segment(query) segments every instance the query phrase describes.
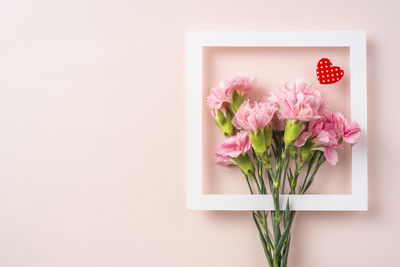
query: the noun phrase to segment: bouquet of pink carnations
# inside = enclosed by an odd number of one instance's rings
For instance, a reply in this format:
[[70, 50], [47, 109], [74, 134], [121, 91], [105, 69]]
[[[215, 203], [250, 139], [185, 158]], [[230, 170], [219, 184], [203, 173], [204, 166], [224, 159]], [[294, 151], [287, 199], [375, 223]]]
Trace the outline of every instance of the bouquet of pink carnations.
[[311, 185], [319, 168], [326, 161], [335, 166], [338, 160], [337, 150], [343, 149], [343, 141], [354, 145], [360, 136], [361, 132], [359, 125], [338, 112], [326, 114], [326, 105], [320, 91], [303, 81], [299, 81], [284, 84], [282, 88], [273, 90], [259, 102], [251, 102], [243, 97], [255, 87], [255, 80], [242, 75], [237, 75], [234, 79], [222, 81], [219, 85], [211, 89], [211, 93], [206, 100], [212, 115], [216, 123], [226, 137], [216, 154], [218, 165], [237, 165], [242, 172], [251, 194], [271, 194], [274, 206], [274, 211], [251, 211], [269, 266], [274, 267], [286, 267], [290, 244], [290, 230], [296, 212], [289, 209], [289, 199], [282, 211], [279, 205], [279, 194], [305, 194]]

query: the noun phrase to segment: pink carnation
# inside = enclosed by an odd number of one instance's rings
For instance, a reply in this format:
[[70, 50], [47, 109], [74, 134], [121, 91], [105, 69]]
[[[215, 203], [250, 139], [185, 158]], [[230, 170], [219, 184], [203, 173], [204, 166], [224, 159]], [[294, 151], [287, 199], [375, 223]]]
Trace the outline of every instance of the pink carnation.
[[232, 163], [232, 159], [237, 157], [242, 154], [245, 154], [251, 147], [251, 145], [248, 132], [244, 131], [239, 131], [236, 135], [228, 137], [224, 141], [220, 146], [219, 150], [216, 154], [217, 159], [217, 163], [221, 165], [225, 165], [231, 163]]
[[276, 111], [272, 119], [272, 125], [274, 130], [280, 131], [284, 131], [287, 120], [288, 119], [283, 118], [280, 112], [279, 113], [278, 105], [276, 102], [272, 102], [269, 100], [269, 96], [267, 95], [262, 98], [262, 102], [266, 103], [270, 105], [274, 105], [276, 110]]
[[250, 103], [248, 99], [247, 101], [243, 102], [232, 121], [232, 123], [235, 127], [239, 129], [243, 129], [247, 131], [257, 132], [257, 130], [261, 130], [270, 123], [273, 117], [276, 110], [276, 106], [274, 104], [262, 102], [258, 103]]
[[215, 153], [216, 157], [216, 163], [219, 165], [224, 166], [232, 164], [235, 164], [233, 160], [232, 161], [231, 157], [221, 154], [220, 155], [217, 151], [217, 153]]
[[216, 87], [211, 89], [210, 94], [206, 99], [206, 102], [210, 109], [220, 109], [221, 107], [228, 99], [225, 95], [224, 91], [220, 88], [218, 87]]
[[344, 141], [350, 144], [356, 144], [361, 134], [361, 130], [357, 122], [353, 122], [351, 121], [342, 114], [338, 112], [334, 112], [336, 113], [328, 114], [328, 118], [330, 121], [334, 126], [338, 134], [338, 135], [342, 137]]
[[335, 165], [338, 160], [337, 149], [343, 149], [343, 146], [339, 142], [339, 137], [333, 124], [328, 120], [324, 117], [315, 121], [309, 122], [306, 130], [300, 134], [294, 145], [300, 147], [304, 145], [309, 138], [312, 138], [313, 148], [314, 149], [323, 151], [325, 157], [327, 161], [333, 165]]
[[324, 101], [320, 92], [304, 81], [296, 80], [296, 83], [285, 83], [282, 89], [277, 89], [271, 92], [268, 100], [275, 103], [279, 106], [279, 112], [282, 118], [287, 119], [304, 121], [308, 121], [320, 118], [324, 111], [325, 105]]
[[224, 92], [221, 88], [217, 87], [211, 89], [210, 95], [206, 98], [206, 102], [210, 109], [211, 113], [214, 118], [217, 118], [217, 111], [221, 109], [225, 114], [226, 110], [226, 107], [228, 99]]
[[324, 156], [328, 162], [332, 165], [336, 165], [338, 161], [338, 154], [336, 150], [336, 149], [329, 147], [321, 147], [320, 150], [324, 152]]
[[248, 93], [255, 87], [256, 81], [255, 79], [250, 79], [249, 77], [245, 76], [242, 74], [237, 74], [233, 79], [229, 80], [225, 80], [220, 82], [219, 87], [224, 93], [227, 97], [231, 97], [234, 91], [243, 96], [244, 95]]
[[233, 93], [235, 90], [239, 94], [243, 96], [249, 92], [254, 88], [256, 81], [255, 79], [251, 79], [248, 77], [240, 74], [232, 78], [234, 79], [221, 81], [218, 86], [214, 87], [210, 90], [210, 95], [207, 96], [206, 101], [214, 118], [216, 119], [217, 111], [221, 109], [225, 113], [226, 111], [227, 103], [231, 102]]
[[342, 146], [339, 142], [339, 138], [335, 131], [334, 127], [331, 123], [327, 122], [324, 126], [317, 134], [314, 139], [314, 143], [320, 144], [321, 145], [325, 147], [328, 147], [336, 149], [342, 148]]

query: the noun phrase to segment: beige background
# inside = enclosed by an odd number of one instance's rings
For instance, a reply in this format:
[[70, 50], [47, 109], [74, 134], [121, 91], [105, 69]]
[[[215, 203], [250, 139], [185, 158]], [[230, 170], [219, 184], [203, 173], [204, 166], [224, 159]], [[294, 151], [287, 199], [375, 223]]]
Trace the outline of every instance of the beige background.
[[295, 221], [290, 260], [290, 267], [398, 266], [399, 210], [399, 177], [398, 173], [400, 93], [397, 79], [399, 70], [399, 4], [397, 0], [368, 1], [245, 1], [241, 0], [165, 1], [45, 1], [0, 1], [0, 266], [32, 266], [37, 267], [70, 266], [232, 266], [262, 266], [266, 264], [249, 212], [188, 212], [185, 207], [185, 30], [328, 30], [365, 29], [368, 35], [369, 197], [369, 212], [301, 212]]

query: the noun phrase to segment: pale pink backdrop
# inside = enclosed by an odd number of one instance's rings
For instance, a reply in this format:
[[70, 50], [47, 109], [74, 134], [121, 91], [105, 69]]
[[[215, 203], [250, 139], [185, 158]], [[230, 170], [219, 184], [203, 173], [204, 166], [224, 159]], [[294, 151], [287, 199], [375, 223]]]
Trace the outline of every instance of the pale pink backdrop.
[[[257, 78], [257, 87], [247, 96], [252, 100], [259, 100], [271, 90], [281, 87], [287, 81], [291, 82], [300, 79], [305, 80], [321, 91], [329, 106], [326, 111], [339, 111], [350, 117], [350, 49], [346, 47], [314, 47], [298, 48], [292, 47], [280, 48], [276, 47], [268, 48], [254, 47], [250, 48], [242, 47], [205, 47], [204, 52], [203, 125], [203, 193], [218, 194], [243, 193], [248, 194], [248, 188], [239, 169], [222, 167], [215, 164], [215, 152], [224, 138], [214, 121], [205, 102], [206, 97], [209, 93], [211, 88], [215, 86], [222, 80], [232, 78], [238, 72]], [[325, 164], [318, 174], [314, 185], [310, 188], [309, 193], [337, 194], [346, 194], [351, 193], [351, 151], [350, 146], [345, 146], [345, 151], [339, 151], [340, 160], [336, 166]], [[339, 82], [328, 85], [319, 85], [316, 74], [316, 66], [319, 60], [325, 57], [330, 58], [334, 65], [340, 66], [346, 74]]]
[[355, 0], [317, 1], [202, 0], [138, 1], [113, 0], [29, 1], [0, 1], [0, 266], [11, 267], [25, 266], [34, 267], [168, 266], [172, 267], [267, 266], [256, 231], [249, 212], [203, 212], [186, 210], [185, 143], [185, 30], [366, 30], [368, 43], [369, 207], [368, 212], [300, 212], [295, 220], [289, 267], [303, 267], [398, 266], [400, 179], [398, 172], [400, 96], [398, 82], [400, 3], [396, 0], [368, 1]]

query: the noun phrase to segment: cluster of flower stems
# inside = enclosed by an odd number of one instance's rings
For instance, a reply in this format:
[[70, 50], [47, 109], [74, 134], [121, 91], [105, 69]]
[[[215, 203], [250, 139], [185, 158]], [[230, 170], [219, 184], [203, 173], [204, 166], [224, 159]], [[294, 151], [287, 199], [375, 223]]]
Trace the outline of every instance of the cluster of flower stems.
[[[266, 258], [270, 267], [286, 267], [287, 265], [290, 243], [290, 231], [296, 212], [291, 210], [288, 197], [285, 209], [281, 210], [279, 198], [279, 194], [305, 194], [312, 183], [317, 172], [320, 167], [325, 161], [324, 154], [316, 150], [310, 160], [306, 162], [301, 162], [297, 154], [297, 149], [292, 149], [291, 145], [285, 145], [283, 141], [283, 132], [279, 131], [274, 131], [273, 136], [273, 142], [266, 152], [262, 154], [258, 154], [252, 149], [251, 157], [255, 171], [248, 174], [243, 172], [251, 194], [271, 194], [274, 206], [274, 210], [270, 211], [261, 210], [257, 211], [252, 211], [252, 216], [256, 225]], [[286, 192], [285, 190], [285, 184], [289, 184]], [[300, 178], [301, 174], [305, 172], [304, 177]], [[267, 222], [270, 217], [270, 223]]]

